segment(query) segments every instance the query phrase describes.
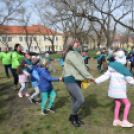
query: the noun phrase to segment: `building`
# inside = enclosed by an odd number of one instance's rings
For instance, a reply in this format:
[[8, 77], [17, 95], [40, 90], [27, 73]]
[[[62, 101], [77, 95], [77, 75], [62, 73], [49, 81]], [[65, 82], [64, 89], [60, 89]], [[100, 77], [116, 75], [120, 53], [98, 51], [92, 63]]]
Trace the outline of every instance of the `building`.
[[[52, 45], [50, 41], [46, 38], [51, 38], [51, 40], [54, 36], [54, 51], [62, 51], [63, 49], [63, 41], [62, 34], [54, 31], [41, 25], [36, 25], [24, 27], [25, 26], [17, 26], [1, 25], [0, 28], [0, 52], [4, 46], [5, 48], [5, 44], [9, 46], [9, 50], [12, 51], [13, 51], [15, 43], [16, 44], [17, 43], [21, 44], [22, 48], [22, 51], [24, 51], [28, 50], [28, 46], [30, 46], [30, 51], [36, 52], [40, 52], [39, 51], [38, 47], [39, 45], [40, 50], [43, 51], [47, 51], [52, 50]], [[37, 45], [38, 43], [38, 46]]]

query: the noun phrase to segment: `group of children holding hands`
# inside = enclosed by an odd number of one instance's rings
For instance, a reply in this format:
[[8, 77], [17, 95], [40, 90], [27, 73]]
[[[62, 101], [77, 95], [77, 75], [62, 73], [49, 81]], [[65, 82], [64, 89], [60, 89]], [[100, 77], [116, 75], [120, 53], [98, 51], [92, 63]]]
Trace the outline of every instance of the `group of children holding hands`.
[[[98, 63], [97, 67], [100, 72], [101, 72], [101, 66], [103, 61], [106, 60], [108, 61], [107, 72], [98, 78], [94, 79], [94, 83], [99, 84], [109, 79], [110, 79], [110, 83], [108, 92], [108, 96], [114, 99], [115, 100], [115, 104], [114, 117], [113, 126], [129, 127], [133, 127], [133, 123], [128, 122], [127, 119], [130, 107], [130, 103], [127, 97], [126, 91], [127, 91], [126, 85], [128, 83], [134, 86], [134, 80], [130, 71], [125, 67], [126, 61], [126, 56], [124, 52], [119, 50], [117, 48], [114, 54], [112, 50], [109, 51], [108, 56], [107, 58], [104, 53], [105, 52], [97, 52], [96, 54], [97, 56], [93, 58], [96, 58]], [[37, 103], [41, 103], [40, 94], [41, 92], [42, 96], [42, 102], [41, 106], [42, 112], [43, 115], [47, 115], [49, 110], [50, 111], [54, 113], [55, 113], [55, 109], [52, 108], [56, 94], [52, 85], [51, 82], [56, 82], [60, 81], [61, 82], [63, 81], [62, 77], [56, 78], [58, 77], [51, 77], [51, 76], [48, 70], [51, 66], [51, 62], [49, 61], [53, 60], [49, 57], [49, 54], [46, 54], [46, 58], [36, 57], [32, 57], [32, 60], [30, 60], [30, 56], [27, 54], [25, 55], [26, 59], [22, 60], [21, 63], [18, 68], [17, 71], [19, 75], [19, 82], [21, 86], [19, 93], [18, 92], [19, 97], [23, 97], [22, 92], [25, 91], [25, 96], [28, 96], [31, 102], [31, 103], [35, 103], [35, 99], [34, 99], [37, 95]], [[123, 117], [123, 121], [119, 121], [119, 112], [121, 104], [120, 101], [122, 101], [125, 105], [124, 113]], [[28, 93], [28, 88], [29, 76], [31, 76], [31, 84], [35, 91], [31, 96]], [[84, 59], [84, 61], [88, 71], [90, 71], [88, 61], [88, 59], [91, 59], [91, 57], [87, 56], [85, 52], [82, 55]], [[130, 62], [134, 60], [133, 55], [134, 57], [134, 48], [132, 48], [132, 51], [127, 55], [130, 59]], [[64, 67], [64, 62], [62, 56], [61, 57], [61, 58], [54, 61], [59, 61], [61, 62], [61, 66]], [[46, 107], [46, 103], [48, 100], [48, 96], [50, 96], [50, 101], [48, 105], [48, 107]], [[55, 72], [53, 68], [53, 72]]]

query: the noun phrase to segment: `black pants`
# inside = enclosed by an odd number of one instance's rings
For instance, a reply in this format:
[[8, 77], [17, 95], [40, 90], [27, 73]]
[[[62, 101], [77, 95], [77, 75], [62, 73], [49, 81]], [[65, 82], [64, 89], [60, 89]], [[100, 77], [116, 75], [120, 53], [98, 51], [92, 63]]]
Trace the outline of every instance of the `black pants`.
[[18, 83], [18, 78], [17, 69], [12, 69], [14, 80], [14, 85], [17, 85]]

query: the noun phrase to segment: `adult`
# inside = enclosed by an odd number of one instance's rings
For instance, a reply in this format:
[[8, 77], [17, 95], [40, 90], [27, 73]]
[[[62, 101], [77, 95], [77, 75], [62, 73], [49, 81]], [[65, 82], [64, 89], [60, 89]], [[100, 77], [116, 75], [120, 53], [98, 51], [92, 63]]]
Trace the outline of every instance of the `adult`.
[[11, 71], [12, 75], [13, 75], [11, 67], [12, 61], [12, 55], [10, 51], [7, 51], [7, 47], [5, 47], [3, 48], [3, 52], [1, 52], [0, 56], [0, 60], [2, 60], [2, 64], [4, 65], [7, 78], [9, 78], [10, 77], [8, 71], [8, 67]]
[[64, 46], [64, 52], [63, 56], [64, 64], [63, 73], [64, 83], [67, 89], [71, 96], [72, 100], [71, 109], [72, 109], [72, 113], [69, 118], [69, 122], [70, 120], [74, 126], [79, 127], [80, 127], [81, 124], [84, 124], [84, 122], [80, 121], [78, 118], [77, 113], [80, 108], [82, 105], [84, 101], [84, 99], [83, 95], [81, 91], [81, 81], [88, 80], [94, 80], [94, 79], [89, 73], [86, 69], [85, 66], [83, 58], [77, 49], [80, 45], [80, 42], [78, 38], [73, 36], [71, 36], [65, 41]]
[[18, 79], [17, 69], [20, 64], [21, 60], [25, 58], [24, 55], [24, 54], [21, 50], [21, 45], [19, 44], [15, 44], [14, 50], [12, 54], [12, 69], [14, 80], [14, 89], [16, 90], [17, 89]]

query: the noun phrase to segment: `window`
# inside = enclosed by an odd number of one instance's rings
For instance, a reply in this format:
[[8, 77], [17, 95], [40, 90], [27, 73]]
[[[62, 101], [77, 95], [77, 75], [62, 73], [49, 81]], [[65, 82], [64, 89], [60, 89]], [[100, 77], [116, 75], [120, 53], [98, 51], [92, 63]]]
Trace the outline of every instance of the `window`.
[[19, 41], [22, 42], [23, 41], [23, 37], [19, 37]]
[[37, 37], [33, 37], [34, 40], [37, 41]]
[[32, 47], [31, 45], [30, 50], [33, 51], [33, 46]]
[[37, 51], [37, 46], [34, 46], [34, 50]]
[[56, 37], [56, 41], [58, 41], [58, 37]]
[[44, 36], [44, 41], [46, 41], [46, 38]]
[[8, 37], [8, 41], [11, 42], [12, 42], [12, 37]]
[[32, 41], [32, 37], [29, 37], [29, 40]]
[[6, 39], [6, 37], [2, 37], [2, 41], [5, 42], [6, 42], [7, 37]]

